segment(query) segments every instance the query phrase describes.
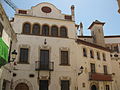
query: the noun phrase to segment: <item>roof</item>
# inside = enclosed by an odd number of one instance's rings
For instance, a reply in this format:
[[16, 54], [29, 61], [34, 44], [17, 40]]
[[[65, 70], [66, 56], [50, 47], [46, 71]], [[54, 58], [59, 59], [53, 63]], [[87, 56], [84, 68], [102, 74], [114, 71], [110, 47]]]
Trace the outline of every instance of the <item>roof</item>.
[[77, 39], [77, 41], [75, 41], [79, 44], [82, 44], [95, 48], [99, 49], [109, 52], [111, 51], [109, 49], [95, 44], [88, 42], [87, 42], [83, 40]]
[[120, 35], [113, 35], [111, 36], [104, 36], [104, 38], [120, 38]]
[[[120, 38], [120, 35], [112, 35], [110, 36], [104, 36], [104, 38]], [[92, 36], [78, 36], [78, 38], [92, 38]]]
[[99, 24], [104, 25], [105, 23], [106, 22], [101, 22], [97, 20], [95, 21], [90, 25], [88, 29], [91, 29], [92, 28], [94, 24]]

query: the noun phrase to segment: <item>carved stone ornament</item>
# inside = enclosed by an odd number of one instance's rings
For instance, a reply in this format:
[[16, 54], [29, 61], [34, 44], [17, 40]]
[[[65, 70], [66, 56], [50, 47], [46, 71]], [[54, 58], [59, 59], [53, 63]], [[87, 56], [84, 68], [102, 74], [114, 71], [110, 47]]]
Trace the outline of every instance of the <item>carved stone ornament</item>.
[[45, 13], [49, 13], [53, 10], [49, 7], [45, 6], [40, 9]]

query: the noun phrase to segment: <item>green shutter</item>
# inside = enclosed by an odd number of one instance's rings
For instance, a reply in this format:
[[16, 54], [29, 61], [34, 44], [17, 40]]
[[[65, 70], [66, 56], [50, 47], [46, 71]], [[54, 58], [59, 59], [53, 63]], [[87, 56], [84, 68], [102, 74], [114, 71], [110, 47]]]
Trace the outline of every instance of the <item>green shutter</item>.
[[2, 39], [1, 37], [0, 39], [0, 68], [3, 64], [4, 66], [8, 61], [8, 47]]

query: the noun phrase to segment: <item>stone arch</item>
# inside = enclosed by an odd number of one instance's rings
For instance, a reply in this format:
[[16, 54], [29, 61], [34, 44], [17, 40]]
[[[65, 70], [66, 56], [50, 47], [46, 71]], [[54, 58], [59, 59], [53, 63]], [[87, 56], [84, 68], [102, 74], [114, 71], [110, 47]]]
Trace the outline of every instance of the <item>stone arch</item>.
[[27, 87], [28, 85], [29, 90], [33, 90], [32, 84], [28, 81], [25, 79], [18, 79], [20, 80], [15, 80], [17, 81], [13, 82], [13, 87], [12, 85], [13, 89], [14, 90], [16, 90], [14, 89], [18, 86], [17, 85], [21, 84], [25, 84], [23, 85]]

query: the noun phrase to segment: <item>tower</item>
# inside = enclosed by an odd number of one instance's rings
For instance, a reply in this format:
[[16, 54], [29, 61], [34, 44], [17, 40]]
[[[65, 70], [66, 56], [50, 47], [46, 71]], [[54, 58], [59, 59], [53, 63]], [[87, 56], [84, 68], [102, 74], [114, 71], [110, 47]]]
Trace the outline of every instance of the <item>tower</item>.
[[83, 36], [83, 25], [81, 21], [80, 26], [80, 35]]
[[71, 10], [72, 20], [75, 21], [75, 17], [74, 10], [75, 8], [73, 4], [71, 7]]
[[101, 46], [105, 47], [104, 35], [103, 31], [103, 27], [105, 23], [103, 22], [101, 22], [97, 20], [93, 22], [88, 29], [92, 30], [91, 31], [91, 35], [93, 40], [93, 44], [94, 43]]

